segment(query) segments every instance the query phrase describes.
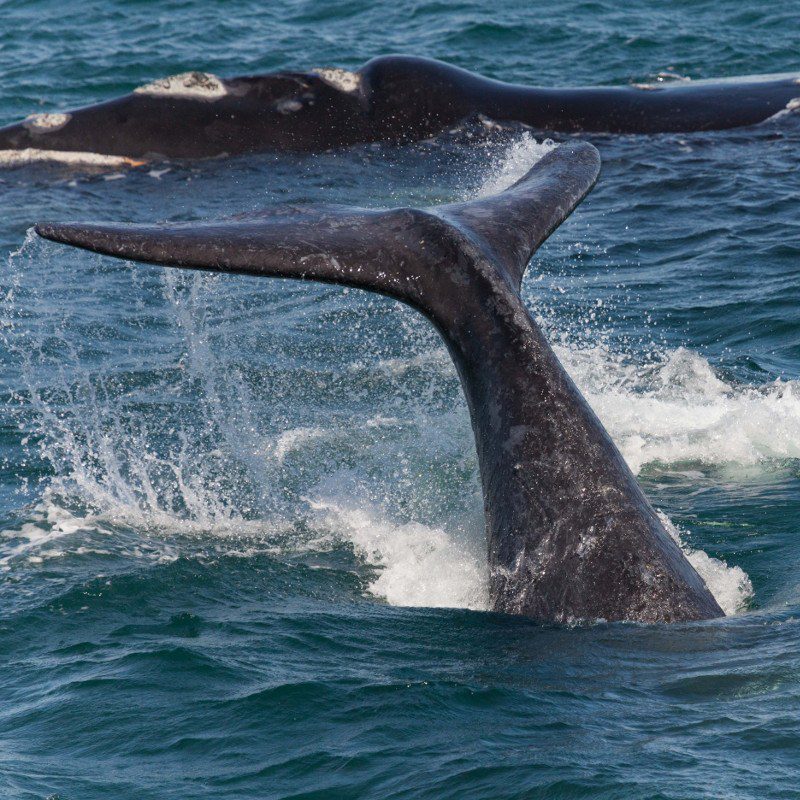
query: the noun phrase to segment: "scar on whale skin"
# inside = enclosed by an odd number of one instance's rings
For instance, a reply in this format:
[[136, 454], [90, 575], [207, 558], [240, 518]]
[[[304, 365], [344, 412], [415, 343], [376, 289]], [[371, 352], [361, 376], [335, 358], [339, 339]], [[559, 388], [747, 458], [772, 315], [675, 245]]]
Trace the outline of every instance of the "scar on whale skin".
[[71, 120], [71, 115], [67, 113], [40, 113], [28, 116], [22, 123], [25, 128], [32, 133], [52, 133], [64, 127]]
[[0, 150], [0, 167], [18, 167], [38, 163], [58, 163], [73, 166], [102, 167], [110, 167], [114, 168], [143, 166], [146, 161], [117, 156], [111, 156], [95, 153], [72, 151], [57, 151], [33, 148], [28, 148], [20, 150]]
[[361, 85], [361, 80], [359, 74], [339, 68], [314, 68], [311, 72], [321, 78], [327, 83], [342, 92], [351, 93], [357, 91]]
[[171, 76], [157, 80], [135, 89], [133, 93], [161, 97], [177, 97], [192, 98], [204, 100], [217, 100], [226, 96], [228, 92], [224, 84], [217, 76], [207, 73], [192, 71]]
[[597, 150], [587, 143], [571, 142], [549, 151], [519, 182], [497, 195], [429, 208], [364, 209], [330, 205], [275, 208], [217, 221], [152, 225], [41, 223], [35, 229], [45, 238], [117, 257], [175, 267], [333, 283], [379, 292], [408, 304], [430, 320], [443, 337], [461, 380], [474, 432], [484, 500], [492, 609], [544, 621], [625, 620], [653, 623], [697, 620], [723, 616], [722, 609], [657, 515], [609, 435], [565, 371], [522, 300], [519, 289], [530, 257], [593, 187], [601, 166]]

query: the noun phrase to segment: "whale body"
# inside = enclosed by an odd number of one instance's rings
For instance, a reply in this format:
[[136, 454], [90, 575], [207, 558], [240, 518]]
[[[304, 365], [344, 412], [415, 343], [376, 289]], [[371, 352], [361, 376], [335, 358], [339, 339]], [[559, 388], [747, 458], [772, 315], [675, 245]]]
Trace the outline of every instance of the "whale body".
[[328, 68], [221, 79], [198, 71], [151, 82], [122, 97], [64, 113], [35, 114], [21, 122], [0, 128], [0, 151], [55, 155], [61, 152], [96, 154], [134, 160], [187, 159], [268, 151], [317, 151], [379, 141], [416, 141], [435, 135], [470, 118], [521, 123], [546, 133], [638, 133], [708, 131], [752, 125], [800, 107], [800, 74], [710, 81], [691, 81], [628, 86], [577, 88], [536, 88], [492, 80], [436, 60], [406, 56], [386, 56], [373, 59], [356, 71]]
[[338, 206], [284, 206], [220, 221], [151, 225], [39, 223], [35, 229], [41, 237], [118, 257], [170, 266], [249, 275], [320, 281], [370, 290], [401, 300], [426, 316], [439, 331], [455, 363], [466, 397], [474, 432], [484, 498], [492, 606], [495, 610], [555, 622], [602, 619], [671, 622], [722, 617], [723, 611], [660, 520], [612, 440], [554, 354], [520, 297], [520, 286], [531, 255], [591, 189], [601, 168], [598, 151], [588, 143], [572, 142], [548, 152], [521, 180], [497, 196], [425, 209], [369, 210]]

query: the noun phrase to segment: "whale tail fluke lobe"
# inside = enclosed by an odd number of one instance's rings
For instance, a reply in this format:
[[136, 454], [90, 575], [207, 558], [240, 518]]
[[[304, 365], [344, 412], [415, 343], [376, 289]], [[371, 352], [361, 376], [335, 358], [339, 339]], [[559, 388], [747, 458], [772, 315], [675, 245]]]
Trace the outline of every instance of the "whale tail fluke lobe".
[[410, 209], [375, 211], [341, 206], [283, 207], [210, 222], [165, 224], [41, 223], [35, 226], [37, 233], [44, 238], [100, 253], [141, 262], [174, 267], [266, 277], [281, 277], [350, 285], [399, 296], [404, 295], [395, 257], [396, 252], [414, 248], [414, 233], [420, 222], [420, 212]]
[[549, 152], [517, 183], [495, 196], [425, 209], [370, 210], [333, 206], [281, 207], [213, 222], [146, 225], [40, 223], [35, 230], [45, 238], [117, 257], [178, 267], [336, 283], [370, 290], [399, 299], [425, 314], [442, 334], [461, 378], [475, 434], [485, 504], [492, 602], [494, 609], [550, 621], [597, 619], [651, 622], [705, 619], [723, 614], [718, 604], [661, 523], [612, 441], [555, 356], [520, 297], [520, 285], [530, 257], [591, 189], [601, 166], [596, 149], [587, 143], [571, 142]]

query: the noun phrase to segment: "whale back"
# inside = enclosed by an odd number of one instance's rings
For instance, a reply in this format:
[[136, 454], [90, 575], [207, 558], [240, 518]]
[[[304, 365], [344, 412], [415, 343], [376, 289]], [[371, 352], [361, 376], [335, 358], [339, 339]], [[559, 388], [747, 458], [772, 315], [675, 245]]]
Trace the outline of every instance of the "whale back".
[[125, 163], [165, 159], [200, 158], [268, 151], [318, 151], [378, 141], [418, 141], [461, 125], [466, 119], [524, 124], [542, 132], [642, 133], [708, 131], [756, 124], [798, 109], [798, 74], [709, 81], [682, 81], [668, 84], [550, 88], [513, 84], [491, 79], [436, 60], [402, 55], [376, 57], [355, 71], [336, 68], [317, 68], [304, 72], [281, 72], [229, 78], [194, 71], [159, 79], [117, 98], [65, 112], [35, 113], [20, 122], [0, 127], [0, 158], [13, 155], [59, 160], [59, 153], [73, 153], [69, 162], [126, 159]]

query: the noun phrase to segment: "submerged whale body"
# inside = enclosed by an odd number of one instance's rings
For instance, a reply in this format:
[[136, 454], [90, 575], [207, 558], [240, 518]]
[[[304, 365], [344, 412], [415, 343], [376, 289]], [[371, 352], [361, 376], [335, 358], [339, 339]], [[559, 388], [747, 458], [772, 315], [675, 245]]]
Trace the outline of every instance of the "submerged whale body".
[[724, 613], [665, 528], [609, 436], [556, 357], [520, 297], [521, 282], [531, 255], [591, 189], [601, 168], [598, 151], [587, 143], [570, 143], [548, 152], [519, 182], [497, 196], [426, 209], [404, 208], [377, 211], [337, 206], [281, 207], [221, 221], [156, 225], [81, 224], [38, 224], [35, 229], [42, 237], [113, 256], [177, 267], [328, 282], [370, 290], [398, 299], [424, 314], [439, 330], [457, 367], [471, 415], [484, 496], [492, 604], [495, 610], [556, 622], [597, 619], [666, 622], [712, 618]]
[[413, 141], [432, 136], [472, 116], [521, 123], [542, 131], [563, 132], [649, 133], [717, 130], [757, 124], [783, 111], [800, 107], [800, 75], [630, 86], [579, 88], [533, 88], [489, 79], [439, 61], [402, 55], [375, 58], [353, 73], [342, 69], [319, 69], [308, 72], [287, 72], [223, 79], [197, 71], [158, 80], [123, 97], [65, 113], [34, 114], [22, 122], [0, 128], [0, 151], [48, 154], [71, 152], [132, 159], [196, 158], [264, 151], [316, 151], [378, 141]]

